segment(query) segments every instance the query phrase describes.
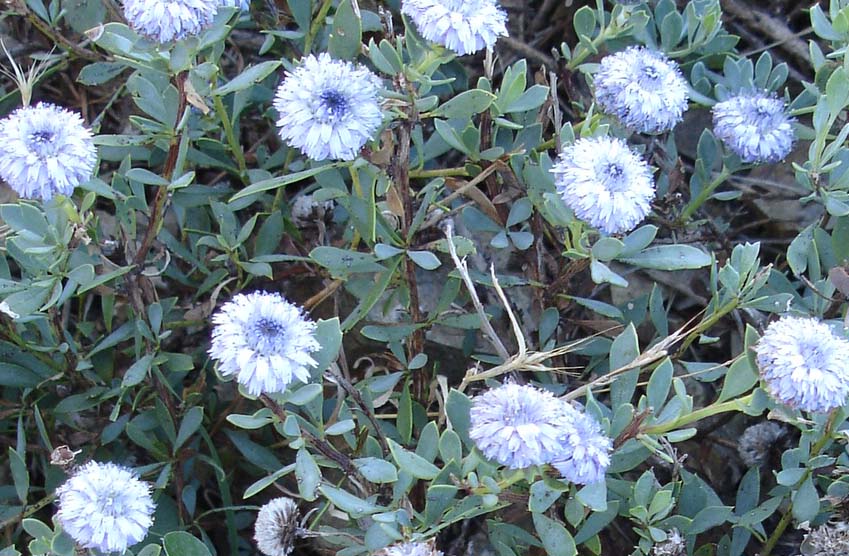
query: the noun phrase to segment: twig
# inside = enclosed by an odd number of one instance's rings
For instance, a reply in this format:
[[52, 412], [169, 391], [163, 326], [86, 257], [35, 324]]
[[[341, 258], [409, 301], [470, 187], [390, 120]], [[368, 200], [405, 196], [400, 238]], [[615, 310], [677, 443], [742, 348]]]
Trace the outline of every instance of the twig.
[[[348, 456], [338, 451], [327, 442], [319, 438], [304, 427], [300, 427], [301, 436], [320, 453], [330, 460], [335, 462], [350, 479], [357, 478], [367, 482], [354, 465]], [[266, 394], [261, 394], [259, 398], [268, 409], [283, 423], [287, 417], [285, 410], [274, 400]], [[358, 481], [353, 481], [361, 488], [362, 488]]]
[[485, 311], [476, 291], [475, 286], [469, 274], [467, 265], [465, 259], [461, 260], [457, 255], [456, 248], [453, 242], [453, 223], [448, 221], [445, 226], [445, 233], [447, 240], [449, 252], [453, 262], [466, 286], [468, 290], [476, 311], [479, 316], [483, 333], [489, 340], [500, 357], [506, 362], [510, 358], [510, 354], [489, 322], [489, 317]]
[[326, 375], [331, 382], [335, 382], [343, 388], [347, 394], [351, 397], [364, 413], [374, 429], [379, 443], [385, 455], [390, 453], [387, 439], [380, 426], [376, 418], [372, 409], [368, 406], [357, 388], [345, 377], [340, 373], [333, 373], [328, 371]]

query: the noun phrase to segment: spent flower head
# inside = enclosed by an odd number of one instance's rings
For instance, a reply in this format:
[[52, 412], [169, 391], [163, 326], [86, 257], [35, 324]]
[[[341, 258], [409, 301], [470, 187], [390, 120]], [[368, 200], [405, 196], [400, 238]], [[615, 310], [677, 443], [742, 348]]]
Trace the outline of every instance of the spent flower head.
[[766, 388], [775, 399], [789, 406], [810, 412], [825, 412], [844, 405], [849, 397], [849, 341], [834, 334], [828, 325], [816, 319], [785, 316], [769, 325], [755, 348], [757, 363]]
[[57, 194], [70, 196], [76, 186], [89, 180], [97, 160], [97, 152], [93, 142], [91, 133], [83, 124], [81, 117], [76, 113], [49, 103], [40, 103], [34, 106], [25, 106], [16, 110], [0, 122], [0, 143], [4, 147], [0, 155], [0, 177], [22, 197], [47, 201]]
[[814, 529], [805, 535], [800, 547], [800, 556], [846, 556], [849, 552], [849, 524], [839, 521], [826, 523]]
[[750, 467], [757, 467], [766, 463], [773, 448], [780, 445], [779, 441], [787, 436], [787, 431], [781, 424], [774, 421], [765, 421], [746, 428], [738, 440], [737, 445], [738, 452], [744, 464]]
[[207, 27], [211, 24], [221, 4], [221, 0], [124, 0], [123, 7], [124, 15], [128, 23], [136, 32], [157, 42], [164, 43], [200, 34]]
[[610, 463], [610, 452], [612, 448], [612, 440], [603, 433], [599, 424], [588, 415], [565, 402], [561, 402], [562, 406], [560, 411], [567, 416], [566, 425], [562, 427], [560, 440], [562, 448], [552, 461], [552, 464], [565, 479], [577, 484], [589, 484], [603, 480], [607, 469]]
[[310, 355], [320, 347], [314, 336], [316, 324], [304, 316], [300, 308], [290, 303], [277, 293], [255, 292], [248, 294], [238, 294], [222, 306], [212, 319], [214, 325], [209, 353], [213, 359], [217, 360], [220, 373], [224, 376], [235, 376], [238, 382], [254, 397], [264, 393], [282, 393], [295, 378], [307, 383], [310, 378], [309, 366], [317, 364]]
[[112, 463], [90, 462], [78, 468], [67, 481], [57, 489], [58, 507], [57, 518], [66, 532], [83, 548], [96, 549], [104, 553], [123, 552], [129, 547], [143, 540], [152, 524], [155, 505], [150, 493], [150, 486], [136, 477], [131, 469]]
[[681, 121], [683, 113], [688, 107], [688, 86], [676, 62], [667, 58], [663, 53], [636, 46], [604, 57], [594, 77], [595, 98], [604, 111], [615, 116], [627, 127], [641, 133], [655, 134], [670, 130]]
[[267, 556], [287, 556], [294, 549], [294, 541], [298, 535], [300, 514], [295, 501], [287, 497], [280, 497], [270, 501], [260, 508], [255, 524], [255, 531], [254, 538], [260, 551]]
[[485, 48], [491, 48], [500, 36], [507, 36], [508, 32], [506, 27], [507, 15], [495, 0], [403, 0], [401, 8], [402, 13], [408, 16], [425, 39], [443, 46], [460, 55], [471, 54]]
[[774, 163], [783, 159], [790, 153], [795, 137], [791, 117], [786, 113], [784, 101], [775, 94], [761, 91], [750, 93], [743, 93], [716, 104], [713, 108], [713, 133], [733, 152], [738, 155], [744, 163]]
[[520, 385], [510, 382], [489, 390], [474, 398], [470, 414], [471, 418], [469, 435], [486, 458], [513, 469], [518, 469], [549, 463], [562, 446], [559, 440], [563, 416], [559, 409], [562, 403], [549, 392], [527, 385]]
[[317, 56], [311, 55], [304, 58], [299, 67], [288, 73], [278, 88], [273, 104], [279, 115], [277, 124], [281, 138], [311, 159], [318, 161], [327, 159], [352, 160], [356, 157], [365, 143], [371, 139], [381, 124], [383, 119], [379, 97], [380, 82], [377, 76], [366, 68], [346, 61], [332, 60], [329, 54], [323, 52]]
[[655, 195], [655, 188], [650, 169], [643, 159], [621, 139], [611, 137], [579, 138], [574, 144], [564, 147], [556, 163], [550, 171], [554, 174], [557, 191], [579, 219], [608, 234], [620, 233], [630, 231], [645, 218], [651, 209], [651, 202]]

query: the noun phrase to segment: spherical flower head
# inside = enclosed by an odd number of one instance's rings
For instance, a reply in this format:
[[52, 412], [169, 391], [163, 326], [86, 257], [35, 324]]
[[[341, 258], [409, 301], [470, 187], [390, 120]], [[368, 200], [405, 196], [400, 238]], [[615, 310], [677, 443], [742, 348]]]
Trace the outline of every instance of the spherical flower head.
[[364, 144], [371, 139], [383, 121], [379, 98], [380, 79], [366, 68], [346, 61], [332, 60], [328, 53], [322, 53], [318, 56], [306, 56], [298, 68], [288, 73], [278, 88], [273, 104], [279, 115], [277, 124], [281, 138], [291, 146], [297, 148], [310, 159], [318, 161], [327, 159], [350, 160], [356, 158]]
[[785, 316], [769, 325], [755, 348], [757, 363], [766, 388], [775, 399], [789, 406], [810, 412], [826, 412], [845, 404], [849, 395], [849, 341], [835, 335], [830, 327], [817, 319]]
[[560, 449], [559, 437], [562, 416], [558, 409], [562, 403], [550, 393], [531, 386], [507, 383], [502, 386], [488, 391], [475, 397], [470, 413], [471, 420], [469, 435], [486, 458], [513, 469], [518, 469], [548, 463]]
[[125, 18], [129, 24], [137, 33], [163, 44], [199, 34], [211, 24], [221, 4], [221, 0], [124, 0], [123, 9]]
[[381, 549], [376, 556], [443, 556], [443, 552], [435, 549], [432, 541], [426, 542], [410, 542], [397, 544]]
[[142, 541], [153, 522], [154, 504], [148, 484], [138, 479], [130, 469], [113, 463], [89, 462], [78, 469], [57, 491], [59, 509], [56, 517], [66, 532], [83, 548], [96, 549], [104, 553], [123, 552], [129, 547]]
[[784, 102], [774, 93], [760, 92], [741, 94], [718, 103], [713, 108], [713, 129], [716, 136], [745, 163], [774, 163], [783, 159], [790, 153], [794, 139], [792, 120], [785, 110]]
[[579, 219], [608, 234], [620, 233], [630, 231], [645, 218], [651, 209], [651, 202], [655, 195], [655, 188], [650, 169], [640, 156], [629, 148], [622, 139], [607, 137], [581, 138], [573, 144], [564, 148], [552, 170], [557, 191]]
[[630, 47], [624, 50], [603, 58], [594, 76], [595, 98], [605, 112], [615, 116], [627, 127], [641, 133], [654, 134], [665, 132], [673, 128], [681, 119], [688, 106], [688, 85], [681, 73], [677, 63], [667, 58], [664, 54], [641, 47]]
[[562, 402], [561, 412], [567, 416], [568, 424], [562, 428], [561, 450], [551, 463], [564, 478], [576, 484], [589, 484], [603, 480], [607, 469], [610, 463], [611, 439], [604, 434], [596, 421], [581, 411], [574, 408], [566, 402]]
[[293, 550], [294, 542], [298, 532], [300, 515], [295, 501], [286, 497], [281, 497], [272, 500], [260, 508], [255, 524], [255, 533], [254, 538], [260, 551], [267, 556], [287, 556]]
[[781, 424], [771, 421], [766, 421], [748, 427], [739, 438], [737, 444], [738, 452], [744, 464], [750, 467], [757, 467], [766, 463], [773, 448], [779, 445], [779, 441], [788, 434], [786, 430]]
[[23, 198], [49, 200], [56, 194], [70, 196], [76, 186], [89, 180], [96, 164], [97, 154], [90, 131], [84, 127], [82, 119], [78, 114], [48, 103], [40, 103], [35, 106], [27, 106], [18, 109], [0, 121], [0, 142], [3, 146], [0, 156], [0, 177]]
[[507, 15], [494, 0], [403, 0], [401, 10], [415, 25], [422, 37], [432, 42], [442, 45], [460, 55], [470, 54], [485, 48], [491, 48], [500, 36], [507, 36], [508, 32], [506, 27]]
[[315, 323], [305, 318], [300, 309], [276, 293], [254, 292], [249, 294], [237, 294], [231, 301], [224, 304], [212, 318], [214, 325], [209, 353], [218, 363], [218, 369], [223, 376], [235, 376], [238, 382], [254, 397], [264, 393], [282, 393], [295, 378], [307, 383], [310, 378], [309, 366], [317, 364], [311, 356], [320, 346], [314, 337]]

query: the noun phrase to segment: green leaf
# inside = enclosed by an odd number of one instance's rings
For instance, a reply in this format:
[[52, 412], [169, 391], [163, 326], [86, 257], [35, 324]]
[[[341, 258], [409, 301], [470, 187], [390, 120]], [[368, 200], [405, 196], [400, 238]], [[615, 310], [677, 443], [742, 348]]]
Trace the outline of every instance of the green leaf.
[[442, 117], [450, 119], [469, 119], [474, 115], [482, 112], [489, 108], [497, 97], [492, 93], [478, 89], [474, 89], [464, 92], [447, 101], [437, 108], [431, 115], [435, 117]]
[[174, 446], [174, 453], [195, 433], [202, 424], [204, 413], [203, 407], [198, 406], [194, 406], [187, 411], [181, 422]]
[[592, 248], [592, 253], [595, 258], [601, 261], [609, 261], [615, 258], [621, 254], [625, 248], [625, 244], [621, 241], [615, 238], [603, 237], [594, 244]]
[[151, 368], [154, 356], [153, 354], [147, 354], [138, 360], [126, 371], [122, 380], [122, 388], [128, 388], [136, 385], [140, 383], [146, 378], [148, 373]]
[[339, 509], [346, 512], [353, 518], [359, 518], [379, 512], [385, 509], [372, 503], [357, 497], [341, 489], [327, 485], [321, 485], [318, 490], [333, 504]]
[[321, 481], [321, 472], [312, 455], [306, 449], [302, 448], [298, 450], [296, 457], [295, 470], [299, 493], [306, 501], [312, 501], [316, 499], [316, 490]]
[[463, 393], [455, 389], [450, 389], [446, 405], [446, 412], [450, 425], [460, 438], [465, 445], [472, 446], [473, 444], [469, 436], [471, 400]]
[[644, 268], [662, 270], [698, 269], [711, 264], [711, 256], [697, 248], [687, 245], [662, 245], [660, 246], [650, 247], [638, 253], [628, 257], [619, 257], [619, 261]]
[[647, 399], [649, 407], [653, 408], [656, 415], [659, 414], [665, 404], [672, 382], [674, 372], [674, 368], [669, 358], [666, 358], [652, 373], [647, 386]]
[[352, 461], [361, 474], [369, 481], [373, 483], [391, 483], [398, 480], [398, 475], [396, 467], [389, 462], [379, 458], [371, 457], [359, 458]]
[[213, 556], [205, 544], [187, 532], [181, 531], [174, 531], [164, 535], [163, 545], [168, 556]]
[[686, 532], [688, 535], [692, 535], [702, 533], [712, 528], [723, 524], [732, 514], [732, 507], [726, 506], [710, 506], [704, 508], [696, 514]]
[[594, 511], [599, 512], [603, 512], [607, 510], [607, 486], [605, 481], [601, 480], [584, 486], [577, 492], [576, 497], [582, 504]]
[[721, 392], [718, 401], [726, 401], [749, 391], [758, 382], [759, 378], [758, 372], [752, 367], [750, 359], [744, 355], [732, 364], [726, 374]]
[[332, 31], [328, 40], [328, 51], [335, 59], [354, 60], [361, 53], [362, 33], [362, 22], [358, 14], [354, 9], [352, 0], [343, 0], [337, 7], [333, 20]]
[[[119, 62], [96, 62], [83, 67], [76, 80], [80, 83], [87, 86], [94, 86], [101, 85], [113, 79], [122, 73], [128, 67], [124, 64]], [[99, 0], [98, 3], [103, 3]]]
[[418, 455], [405, 449], [394, 441], [388, 438], [390, 450], [395, 461], [401, 471], [405, 471], [414, 477], [426, 480], [430, 480], [436, 477], [439, 473], [439, 468]]
[[336, 274], [343, 275], [351, 273], [368, 272], [378, 272], [385, 271], [386, 267], [378, 263], [373, 255], [366, 253], [362, 253], [329, 246], [320, 246], [312, 250], [309, 255], [312, 260]]
[[560, 523], [551, 519], [540, 513], [532, 513], [535, 528], [539, 536], [545, 550], [548, 556], [577, 556], [577, 549], [573, 537]]
[[792, 509], [793, 517], [800, 522], [809, 521], [813, 520], [818, 514], [820, 506], [819, 496], [815, 487], [811, 476], [809, 475], [794, 494], [792, 498]]
[[235, 194], [229, 201], [230, 203], [243, 198], [260, 193], [277, 189], [281, 187], [313, 177], [331, 169], [341, 167], [345, 163], [332, 163], [277, 177], [271, 178], [254, 183]]
[[407, 254], [414, 263], [425, 270], [434, 270], [440, 266], [441, 262], [437, 256], [428, 251], [408, 251]]
[[519, 98], [509, 104], [504, 110], [505, 113], [515, 113], [524, 112], [538, 108], [545, 102], [549, 94], [549, 87], [542, 85], [533, 85], [521, 94]]
[[531, 485], [528, 505], [528, 509], [532, 512], [544, 512], [560, 497], [561, 492], [548, 487], [545, 481], [541, 480], [535, 482]]
[[609, 283], [615, 286], [624, 287], [628, 287], [628, 282], [621, 276], [612, 271], [607, 265], [593, 258], [590, 265], [591, 275], [591, 279], [597, 284]]
[[27, 503], [28, 492], [29, 488], [29, 476], [25, 461], [21, 455], [10, 446], [8, 449], [9, 459], [9, 464], [16, 494], [18, 498], [23, 504]]
[[[625, 366], [634, 361], [640, 353], [637, 334], [633, 323], [629, 323], [625, 330], [612, 342], [609, 355], [611, 371]], [[618, 376], [611, 386], [611, 407], [616, 408], [630, 402], [636, 388], [639, 373], [639, 369], [633, 369]]]
[[245, 90], [268, 77], [273, 72], [282, 65], [282, 61], [273, 60], [264, 62], [248, 67], [244, 71], [224, 85], [214, 90], [212, 94], [216, 96], [223, 96], [238, 91]]
[[342, 342], [342, 333], [338, 317], [325, 320], [319, 320], [314, 331], [314, 337], [320, 346], [319, 350], [311, 355], [316, 364], [311, 374], [316, 381], [321, 375], [338, 357]]

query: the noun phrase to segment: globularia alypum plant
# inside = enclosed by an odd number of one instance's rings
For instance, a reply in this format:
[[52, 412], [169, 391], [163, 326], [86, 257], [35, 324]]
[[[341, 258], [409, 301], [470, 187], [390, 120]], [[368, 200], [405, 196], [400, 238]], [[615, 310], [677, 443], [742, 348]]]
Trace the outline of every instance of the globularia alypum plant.
[[319, 554], [402, 556], [472, 555], [831, 556], [849, 554], [849, 312], [849, 58], [849, 0], [832, 0], [826, 9], [776, 0], [767, 14], [758, 2], [707, 0], [600, 1], [366, 0], [18, 0], [4, 2], [0, 31], [5, 57], [0, 106], [0, 337], [0, 556]]

